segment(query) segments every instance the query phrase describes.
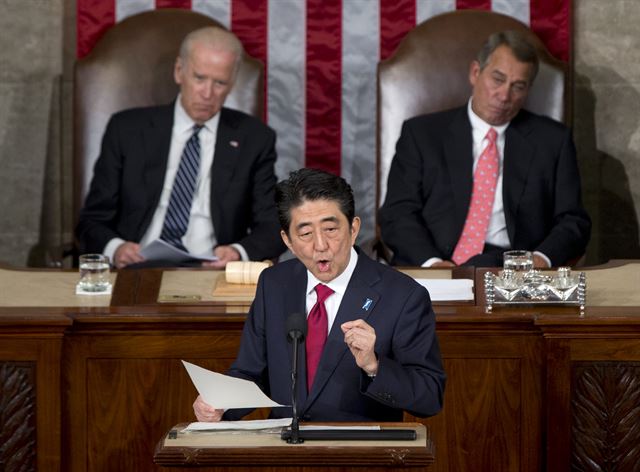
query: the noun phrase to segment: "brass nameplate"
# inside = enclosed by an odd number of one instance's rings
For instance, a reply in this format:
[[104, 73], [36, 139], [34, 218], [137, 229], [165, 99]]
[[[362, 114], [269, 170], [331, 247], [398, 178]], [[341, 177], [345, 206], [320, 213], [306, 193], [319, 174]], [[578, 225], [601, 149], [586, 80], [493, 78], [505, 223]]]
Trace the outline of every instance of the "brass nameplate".
[[165, 294], [158, 297], [158, 301], [161, 303], [190, 303], [197, 302], [201, 301], [201, 296], [196, 294], [192, 295]]

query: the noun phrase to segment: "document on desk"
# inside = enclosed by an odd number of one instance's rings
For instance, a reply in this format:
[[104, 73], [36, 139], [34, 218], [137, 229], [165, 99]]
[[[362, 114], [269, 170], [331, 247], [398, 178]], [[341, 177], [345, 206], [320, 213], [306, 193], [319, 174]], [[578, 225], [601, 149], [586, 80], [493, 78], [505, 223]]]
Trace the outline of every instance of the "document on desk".
[[204, 400], [209, 404], [219, 409], [244, 408], [273, 407], [281, 407], [287, 405], [281, 405], [275, 402], [265, 395], [254, 382], [225, 375], [211, 371], [185, 361], [182, 361], [195, 387]]
[[428, 290], [432, 301], [474, 301], [473, 280], [469, 279], [414, 279]]
[[226, 421], [214, 422], [197, 422], [191, 423], [181, 431], [184, 432], [199, 432], [212, 431], [235, 430], [261, 430], [278, 428], [278, 433], [281, 428], [290, 426], [293, 418], [280, 418], [278, 419], [254, 420]]
[[160, 239], [157, 239], [141, 249], [140, 254], [147, 260], [164, 260], [177, 263], [191, 260], [212, 261], [218, 260], [217, 256], [197, 256], [178, 248]]
[[[197, 422], [191, 423], [180, 432], [200, 432], [213, 431], [236, 430], [260, 430], [281, 428], [290, 426], [293, 418], [279, 418], [277, 419], [255, 420], [227, 421], [213, 422]], [[355, 430], [366, 430], [375, 431], [381, 429], [380, 425], [365, 425], [349, 426], [327, 425], [300, 425], [300, 431], [346, 430], [344, 431]]]

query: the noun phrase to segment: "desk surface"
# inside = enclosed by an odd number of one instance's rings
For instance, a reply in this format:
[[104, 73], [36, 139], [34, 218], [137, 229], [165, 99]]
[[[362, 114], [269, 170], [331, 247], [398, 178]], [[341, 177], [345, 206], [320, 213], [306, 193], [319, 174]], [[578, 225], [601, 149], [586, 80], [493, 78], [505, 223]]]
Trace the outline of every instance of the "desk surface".
[[[161, 270], [157, 269], [122, 271], [110, 274], [114, 289], [113, 295], [76, 295], [74, 290], [79, 276], [76, 271], [0, 268], [0, 307], [47, 307], [100, 308], [149, 305], [205, 306], [216, 305], [249, 307], [255, 293], [255, 287], [248, 286], [232, 295], [216, 295], [214, 289], [223, 276], [223, 271], [193, 269]], [[587, 275], [587, 307], [640, 307], [640, 262], [627, 262], [614, 267], [603, 266], [583, 269]], [[402, 271], [413, 277], [438, 279], [455, 278], [474, 278], [473, 268], [460, 268], [455, 271], [438, 269], [401, 268]], [[476, 286], [476, 303], [443, 302], [438, 305], [474, 305], [483, 306], [483, 295], [479, 289], [482, 270], [477, 270], [475, 278]]]
[[[109, 274], [114, 288], [113, 295], [75, 295], [75, 286], [78, 280], [78, 273], [74, 271], [38, 269], [25, 269], [0, 267], [0, 307], [99, 307], [144, 305], [168, 303], [183, 305], [208, 305], [213, 304], [250, 305], [255, 295], [255, 286], [241, 286], [236, 290], [229, 290], [221, 294], [214, 292], [218, 285], [224, 281], [224, 271], [201, 269], [169, 269], [127, 270]], [[437, 279], [452, 279], [452, 270], [407, 269], [403, 271], [414, 277]], [[461, 273], [473, 279], [473, 272], [468, 270]]]
[[[157, 444], [153, 460], [156, 464], [168, 466], [185, 465], [246, 465], [279, 466], [290, 465], [307, 466], [312, 465], [335, 466], [380, 466], [385, 465], [408, 466], [429, 465], [434, 461], [433, 448], [428, 428], [418, 423], [389, 423], [379, 425], [384, 429], [415, 429], [417, 436], [416, 441], [333, 441], [329, 440], [313, 441], [309, 440], [301, 444], [289, 444], [281, 439], [279, 432], [233, 431], [225, 431], [201, 433], [178, 433], [176, 438], [171, 438], [169, 433]], [[187, 423], [176, 425], [172, 430], [179, 431], [186, 427]]]
[[[61, 270], [0, 268], [0, 307], [108, 307], [111, 300], [110, 295], [75, 295], [75, 288], [79, 278], [78, 272]], [[116, 274], [112, 273], [110, 277], [113, 285], [116, 279]]]

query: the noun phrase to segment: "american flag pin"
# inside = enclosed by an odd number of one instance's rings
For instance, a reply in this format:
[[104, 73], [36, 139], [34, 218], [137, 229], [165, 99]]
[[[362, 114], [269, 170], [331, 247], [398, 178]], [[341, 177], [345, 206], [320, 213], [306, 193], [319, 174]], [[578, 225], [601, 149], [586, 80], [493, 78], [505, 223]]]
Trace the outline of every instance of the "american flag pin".
[[239, 145], [238, 141], [234, 140], [230, 141], [229, 143], [232, 147], [237, 148]]
[[373, 301], [373, 300], [369, 298], [368, 297], [362, 307], [365, 311], [368, 311]]

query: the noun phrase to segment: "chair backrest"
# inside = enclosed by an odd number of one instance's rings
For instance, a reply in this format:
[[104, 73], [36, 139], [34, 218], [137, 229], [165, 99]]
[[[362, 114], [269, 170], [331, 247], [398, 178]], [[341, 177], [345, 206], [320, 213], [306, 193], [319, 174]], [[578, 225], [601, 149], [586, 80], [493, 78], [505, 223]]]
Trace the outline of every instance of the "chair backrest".
[[383, 204], [386, 193], [388, 172], [395, 152], [396, 142], [400, 135], [402, 124], [407, 118], [451, 108], [465, 104], [472, 93], [468, 78], [470, 64], [484, 42], [492, 33], [507, 30], [524, 31], [538, 50], [540, 67], [524, 108], [536, 113], [549, 116], [560, 121], [568, 121], [568, 101], [566, 65], [552, 57], [540, 40], [527, 26], [511, 17], [487, 11], [469, 10], [459, 10], [431, 18], [417, 26], [404, 38], [393, 56], [379, 63], [378, 70], [377, 157], [377, 208]]
[[[189, 10], [179, 9], [157, 9], [129, 17], [108, 30], [89, 55], [77, 62], [75, 67], [74, 110], [74, 211], [77, 218], [91, 181], [94, 163], [99, 154], [102, 137], [109, 119], [113, 113], [128, 108], [170, 103], [177, 96], [178, 88], [174, 81], [173, 70], [181, 42], [190, 31], [207, 26], [223, 26], [211, 18]], [[245, 53], [235, 85], [227, 99], [226, 105], [259, 117], [263, 117], [263, 64]]]

